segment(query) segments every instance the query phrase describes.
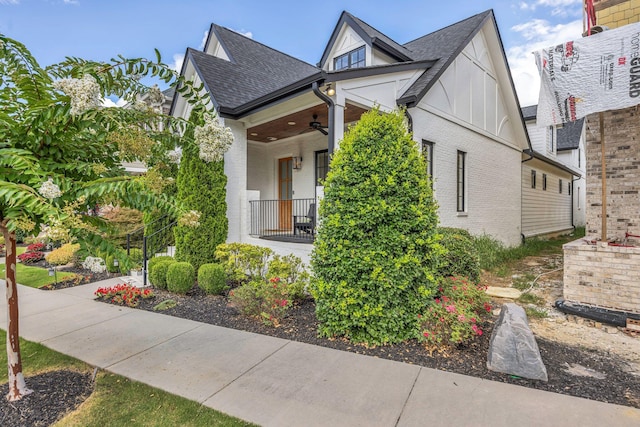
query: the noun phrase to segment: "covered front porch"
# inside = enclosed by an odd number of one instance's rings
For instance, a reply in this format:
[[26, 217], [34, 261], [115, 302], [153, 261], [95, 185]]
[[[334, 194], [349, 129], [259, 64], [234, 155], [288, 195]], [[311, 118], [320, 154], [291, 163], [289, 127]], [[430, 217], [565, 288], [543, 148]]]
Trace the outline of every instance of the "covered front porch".
[[[269, 120], [260, 121], [255, 126], [246, 126], [247, 150], [247, 168], [246, 173], [247, 187], [248, 233], [250, 237], [266, 240], [294, 243], [313, 243], [316, 234], [318, 205], [323, 193], [323, 182], [328, 172], [330, 151], [329, 140], [329, 107], [321, 102]], [[344, 109], [344, 126], [357, 121], [367, 109], [348, 103]]]

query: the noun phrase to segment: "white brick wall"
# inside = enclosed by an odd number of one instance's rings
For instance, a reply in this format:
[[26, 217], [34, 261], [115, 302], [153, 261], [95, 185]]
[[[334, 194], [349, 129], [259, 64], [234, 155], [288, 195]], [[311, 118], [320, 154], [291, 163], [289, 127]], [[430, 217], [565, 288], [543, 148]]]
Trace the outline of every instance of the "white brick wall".
[[[434, 142], [434, 188], [439, 207], [438, 212], [442, 226], [465, 228], [475, 235], [488, 234], [510, 246], [520, 245], [521, 239], [521, 152], [505, 145], [485, 135], [452, 122], [420, 108], [413, 108], [409, 110], [413, 118], [414, 128], [414, 139], [419, 142], [423, 139]], [[458, 149], [467, 153], [467, 211], [464, 215], [457, 212], [456, 195], [456, 159]]]

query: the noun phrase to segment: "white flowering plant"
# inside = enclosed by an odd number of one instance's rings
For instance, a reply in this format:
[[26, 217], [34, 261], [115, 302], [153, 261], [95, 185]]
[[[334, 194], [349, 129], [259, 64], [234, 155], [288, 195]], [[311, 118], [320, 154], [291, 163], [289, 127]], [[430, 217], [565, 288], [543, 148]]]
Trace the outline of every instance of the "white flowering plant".
[[[194, 138], [183, 136], [192, 123], [200, 123], [209, 103], [209, 95], [164, 63], [157, 50], [155, 59], [114, 57], [108, 61], [93, 61], [70, 57], [58, 64], [42, 67], [22, 43], [0, 33], [0, 231], [4, 236], [9, 254], [16, 250], [15, 230], [30, 228], [30, 233], [37, 234], [48, 224], [48, 232], [54, 240], [78, 241], [85, 252], [111, 254], [117, 253], [116, 246], [109, 239], [109, 226], [103, 218], [86, 214], [86, 207], [111, 203], [148, 212], [154, 210], [180, 217], [184, 209], [171, 199], [155, 193], [138, 179], [125, 175], [121, 167], [121, 159], [145, 161], [150, 166], [168, 162], [166, 152], [177, 147], [195, 146]], [[7, 341], [10, 347], [8, 400], [18, 400], [28, 393], [21, 369], [17, 314], [18, 294], [15, 264], [11, 260], [5, 270], [9, 299]], [[149, 81], [172, 87], [194, 108], [191, 121], [165, 115], [161, 108], [164, 98], [159, 87], [148, 88]], [[106, 98], [127, 100], [146, 99], [148, 104], [144, 111], [133, 108], [104, 108], [101, 101]]]
[[89, 270], [94, 273], [98, 274], [106, 271], [106, 264], [103, 258], [89, 256], [85, 258], [82, 264], [82, 268]]
[[214, 162], [221, 161], [224, 155], [228, 150], [232, 144], [234, 139], [232, 132], [229, 128], [223, 125], [215, 115], [208, 113], [203, 115], [204, 124], [195, 128], [194, 133], [195, 142], [199, 148], [199, 157], [206, 162]]

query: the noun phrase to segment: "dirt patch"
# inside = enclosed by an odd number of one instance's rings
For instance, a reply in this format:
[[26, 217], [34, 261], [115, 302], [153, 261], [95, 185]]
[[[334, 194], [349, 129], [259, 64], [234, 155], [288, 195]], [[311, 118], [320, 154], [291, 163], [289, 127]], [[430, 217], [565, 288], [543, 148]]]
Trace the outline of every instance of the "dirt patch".
[[[485, 285], [508, 287], [529, 285], [526, 290], [541, 298], [543, 302], [535, 306], [545, 311], [548, 316], [543, 318], [529, 318], [530, 326], [532, 330], [537, 337], [587, 350], [596, 350], [601, 353], [615, 355], [626, 363], [628, 372], [634, 375], [640, 375], [640, 338], [630, 336], [624, 333], [622, 328], [595, 322], [573, 316], [566, 316], [554, 307], [555, 301], [563, 297], [563, 256], [555, 254], [546, 256], [527, 257], [512, 266], [510, 273], [507, 277], [501, 277], [493, 273], [483, 272], [482, 281]], [[510, 300], [499, 300], [498, 303], [511, 302]]]

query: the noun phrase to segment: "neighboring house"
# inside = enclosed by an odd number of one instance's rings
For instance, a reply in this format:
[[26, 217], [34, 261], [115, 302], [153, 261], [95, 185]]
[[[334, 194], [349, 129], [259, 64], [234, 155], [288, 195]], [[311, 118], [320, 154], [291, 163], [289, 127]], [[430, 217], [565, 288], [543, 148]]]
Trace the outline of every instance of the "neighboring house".
[[[521, 181], [523, 150], [531, 149], [493, 12], [486, 11], [402, 45], [347, 12], [342, 13], [317, 66], [306, 63], [223, 27], [213, 24], [203, 51], [187, 49], [181, 74], [197, 84], [203, 83], [217, 112], [234, 134], [235, 142], [225, 156], [229, 229], [228, 240], [267, 245], [280, 252], [293, 252], [308, 260], [313, 235], [308, 228], [297, 224], [314, 220], [316, 207], [323, 193], [322, 181], [326, 175], [331, 153], [337, 149], [347, 127], [358, 120], [361, 114], [378, 104], [383, 111], [405, 106], [414, 137], [428, 160], [442, 225], [467, 229], [474, 234], [488, 234], [509, 245], [519, 245], [522, 236]], [[172, 115], [188, 118], [191, 106], [177, 95], [172, 106]]]
[[[123, 162], [122, 165], [126, 172], [133, 175], [142, 175], [147, 171], [147, 167], [145, 163], [141, 161], [134, 162]], [[162, 105], [162, 110], [163, 114], [169, 114], [171, 106], [175, 92], [175, 88], [170, 88], [163, 91], [164, 98], [164, 102]], [[146, 98], [146, 96], [140, 98], [143, 102]]]
[[523, 234], [527, 237], [534, 235], [547, 234], [585, 225], [585, 198], [586, 194], [585, 173], [585, 131], [584, 120], [557, 126], [539, 126], [536, 121], [537, 105], [522, 108], [522, 112], [527, 128], [533, 149], [536, 153], [534, 160], [523, 163]]

